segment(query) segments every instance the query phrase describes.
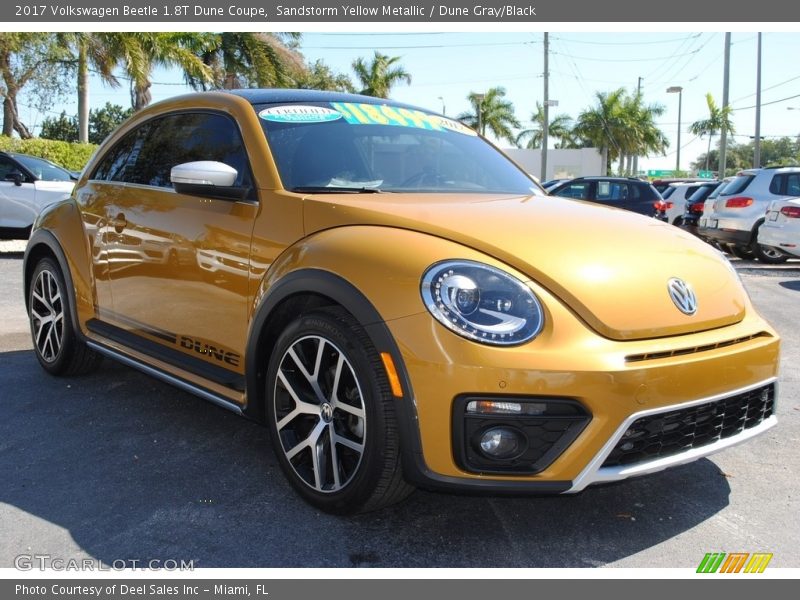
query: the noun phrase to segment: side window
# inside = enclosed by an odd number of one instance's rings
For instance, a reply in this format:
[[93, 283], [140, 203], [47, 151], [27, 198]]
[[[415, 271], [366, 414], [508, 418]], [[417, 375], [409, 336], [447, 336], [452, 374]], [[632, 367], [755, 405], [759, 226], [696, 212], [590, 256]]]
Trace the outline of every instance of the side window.
[[635, 200], [639, 200], [642, 195], [641, 191], [642, 189], [640, 185], [633, 184], [629, 184], [628, 187], [629, 194], [629, 198]]
[[151, 124], [147, 123], [127, 134], [108, 152], [95, 170], [91, 178], [95, 180], [124, 182], [129, 181], [130, 174], [133, 170], [140, 153]]
[[180, 113], [166, 116], [151, 122], [151, 128], [135, 166], [130, 175], [130, 182], [159, 187], [171, 188], [170, 171], [176, 165], [187, 162], [205, 160], [222, 162], [236, 169], [238, 173], [234, 186], [244, 186], [251, 185], [251, 177], [246, 152], [237, 127], [232, 119], [222, 115], [203, 113]]
[[9, 175], [14, 172], [20, 172], [19, 168], [13, 163], [8, 159], [4, 157], [0, 157], [0, 181], [6, 180]]
[[622, 183], [606, 181], [597, 181], [597, 188], [596, 199], [599, 201], [613, 201], [626, 200], [628, 195], [628, 187], [626, 184]]
[[578, 182], [576, 183], [571, 183], [565, 186], [555, 193], [555, 195], [577, 199], [589, 199], [590, 195], [590, 190], [591, 182]]
[[790, 196], [800, 196], [800, 174], [796, 173], [793, 173], [786, 175], [786, 182], [785, 195]]
[[778, 174], [780, 175], [775, 175], [772, 179], [770, 183], [769, 189], [770, 193], [777, 195], [781, 194], [782, 185], [785, 179], [784, 175]]

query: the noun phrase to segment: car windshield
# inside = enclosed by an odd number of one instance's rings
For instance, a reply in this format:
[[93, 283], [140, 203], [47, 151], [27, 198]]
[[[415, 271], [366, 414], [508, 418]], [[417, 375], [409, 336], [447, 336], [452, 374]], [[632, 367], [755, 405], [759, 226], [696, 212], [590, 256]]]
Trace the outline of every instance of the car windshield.
[[676, 188], [675, 186], [669, 186], [661, 192], [662, 199], [667, 199], [675, 192]]
[[39, 158], [21, 155], [15, 155], [14, 158], [32, 173], [38, 180], [49, 181], [71, 181], [73, 178], [70, 172], [47, 161]]
[[285, 189], [300, 192], [328, 193], [335, 192], [415, 192], [502, 193], [526, 195], [544, 195], [544, 191], [510, 160], [459, 122], [421, 111], [388, 105], [344, 102], [317, 103], [306, 104], [255, 105]]

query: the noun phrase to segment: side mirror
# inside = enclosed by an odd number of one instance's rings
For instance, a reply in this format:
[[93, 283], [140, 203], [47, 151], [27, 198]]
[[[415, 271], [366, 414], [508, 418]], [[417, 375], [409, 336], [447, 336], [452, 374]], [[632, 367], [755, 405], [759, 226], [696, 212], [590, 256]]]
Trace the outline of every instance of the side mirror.
[[217, 161], [195, 161], [180, 164], [172, 168], [170, 174], [170, 179], [176, 192], [185, 194], [232, 200], [240, 200], [245, 198], [249, 192], [249, 188], [234, 186], [238, 173], [233, 167]]
[[6, 174], [4, 179], [7, 181], [13, 181], [16, 186], [21, 186], [23, 182], [24, 178], [22, 174], [18, 171], [14, 170]]

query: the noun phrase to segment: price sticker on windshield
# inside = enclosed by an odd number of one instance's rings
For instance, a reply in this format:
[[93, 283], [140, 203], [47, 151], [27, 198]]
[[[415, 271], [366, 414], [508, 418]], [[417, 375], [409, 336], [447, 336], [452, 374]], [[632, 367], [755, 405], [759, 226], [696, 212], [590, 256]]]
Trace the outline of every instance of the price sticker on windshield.
[[450, 131], [466, 135], [477, 136], [476, 132], [459, 122], [443, 117], [426, 113], [418, 110], [378, 104], [339, 102], [331, 102], [332, 108], [342, 115], [347, 123], [355, 125], [384, 125], [415, 128], [436, 131]]

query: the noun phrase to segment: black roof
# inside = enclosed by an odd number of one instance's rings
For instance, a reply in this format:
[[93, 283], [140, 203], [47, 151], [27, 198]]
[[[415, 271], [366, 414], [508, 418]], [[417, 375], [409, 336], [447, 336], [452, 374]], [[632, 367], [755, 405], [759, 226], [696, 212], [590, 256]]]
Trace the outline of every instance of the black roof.
[[570, 181], [589, 180], [598, 180], [609, 181], [622, 182], [620, 181], [629, 182], [636, 182], [648, 184], [650, 182], [634, 177], [606, 176], [596, 175], [598, 176], [584, 176], [578, 177]]
[[347, 102], [373, 104], [388, 104], [399, 107], [434, 112], [430, 110], [386, 99], [363, 95], [329, 91], [298, 89], [236, 89], [232, 90], [224, 90], [225, 93], [230, 93], [241, 97], [253, 104], [289, 103], [294, 102]]

